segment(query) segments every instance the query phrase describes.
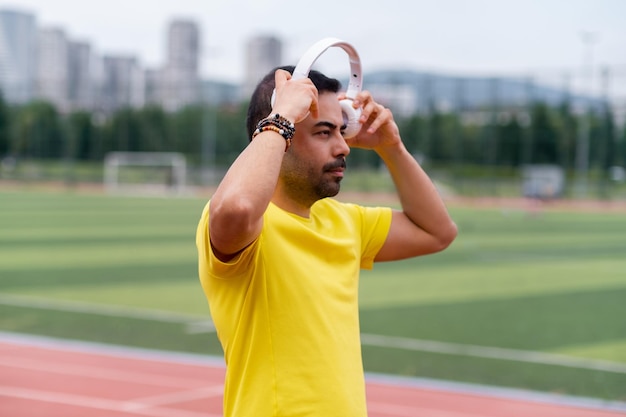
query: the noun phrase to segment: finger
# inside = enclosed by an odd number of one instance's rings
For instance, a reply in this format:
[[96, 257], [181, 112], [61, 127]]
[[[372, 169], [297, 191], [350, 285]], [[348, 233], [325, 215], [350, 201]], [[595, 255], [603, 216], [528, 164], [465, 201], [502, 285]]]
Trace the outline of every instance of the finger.
[[370, 102], [374, 103], [373, 97], [369, 91], [361, 91], [354, 97], [353, 102], [353, 106], [354, 108], [358, 108], [362, 106], [364, 107]]
[[318, 95], [318, 91], [313, 84], [312, 81], [309, 80], [312, 87], [313, 95], [310, 106], [309, 111], [312, 117], [314, 118], [318, 118], [319, 116]]
[[384, 110], [383, 106], [375, 102], [370, 98], [363, 104], [360, 119], [360, 123], [366, 123], [370, 118], [375, 117]]
[[377, 131], [379, 128], [390, 120], [391, 120], [391, 111], [383, 106], [378, 104], [375, 116], [376, 116], [367, 129], [367, 132], [371, 134]]
[[291, 77], [291, 74], [287, 71], [279, 69], [275, 73], [275, 88], [278, 89], [282, 87]]
[[300, 85], [299, 91], [303, 99], [306, 97], [308, 107], [306, 113], [300, 121], [309, 116], [310, 115], [315, 118], [317, 118], [319, 114], [318, 95], [318, 91], [311, 79], [307, 78], [293, 80]]

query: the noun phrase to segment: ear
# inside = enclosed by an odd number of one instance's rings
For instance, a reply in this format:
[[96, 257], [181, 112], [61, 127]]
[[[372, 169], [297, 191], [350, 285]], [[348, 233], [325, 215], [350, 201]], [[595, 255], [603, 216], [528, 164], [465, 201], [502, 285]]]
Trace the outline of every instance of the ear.
[[352, 105], [352, 99], [344, 99], [339, 102], [342, 110], [344, 121], [346, 127], [343, 136], [346, 138], [350, 138], [355, 136], [360, 132], [361, 126], [359, 120], [361, 113], [361, 109], [355, 109]]

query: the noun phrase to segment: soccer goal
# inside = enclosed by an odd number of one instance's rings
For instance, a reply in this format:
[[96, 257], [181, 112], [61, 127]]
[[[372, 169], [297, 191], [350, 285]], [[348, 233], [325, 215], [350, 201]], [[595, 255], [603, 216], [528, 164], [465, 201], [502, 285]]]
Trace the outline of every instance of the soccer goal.
[[165, 195], [180, 194], [185, 193], [187, 169], [186, 160], [184, 154], [172, 152], [112, 152], [106, 155], [104, 163], [104, 184], [107, 191], [112, 193]]
[[565, 186], [565, 175], [564, 171], [560, 166], [548, 164], [543, 165], [539, 164], [537, 165], [527, 165], [522, 168], [522, 190], [524, 197], [539, 199], [551, 199], [559, 197], [563, 194]]

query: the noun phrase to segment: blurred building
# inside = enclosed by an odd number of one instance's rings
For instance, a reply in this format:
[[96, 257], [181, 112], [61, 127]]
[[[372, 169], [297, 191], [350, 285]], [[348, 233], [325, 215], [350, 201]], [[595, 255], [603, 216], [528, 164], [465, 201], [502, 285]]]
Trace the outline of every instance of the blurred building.
[[257, 36], [252, 38], [247, 42], [245, 59], [246, 57], [246, 76], [242, 93], [246, 99], [249, 97], [260, 80], [270, 71], [274, 68], [282, 64], [282, 50], [283, 46], [281, 41], [277, 38], [273, 36]]
[[236, 108], [241, 102], [241, 87], [239, 84], [210, 80], [202, 80], [201, 85], [200, 92], [202, 96], [202, 102], [221, 107], [227, 107]]
[[35, 16], [29, 13], [12, 10], [0, 10], [0, 88], [7, 102], [21, 104], [32, 100], [35, 94], [36, 61], [37, 57], [37, 28]]
[[37, 60], [37, 71], [36, 80], [37, 84], [36, 93], [37, 98], [50, 102], [63, 112], [69, 110], [68, 90], [69, 70], [69, 43], [65, 32], [59, 28], [43, 28], [38, 31]]
[[[103, 85], [106, 78], [105, 69], [102, 58], [97, 56], [88, 42], [71, 40], [61, 28], [45, 28], [39, 30], [38, 37], [36, 87], [35, 98], [47, 101], [55, 105], [61, 113], [80, 110], [91, 111], [101, 109], [111, 102], [117, 102], [104, 94]], [[115, 74], [109, 74], [108, 80], [120, 78]], [[115, 65], [107, 67], [114, 71], [119, 71], [119, 67]], [[109, 100], [104, 106], [99, 100]], [[124, 100], [117, 100], [122, 103], [129, 102]]]
[[67, 112], [76, 110], [99, 111], [108, 114], [122, 107], [140, 107], [145, 103], [144, 78], [138, 60], [134, 57], [98, 56], [88, 42], [72, 40], [61, 27], [39, 27], [33, 14], [12, 10], [0, 10], [0, 87], [7, 101], [13, 104], [23, 104], [33, 100], [44, 100], [50, 102], [62, 112]]
[[157, 69], [149, 68], [144, 70], [145, 92], [145, 98], [146, 104], [153, 105], [160, 105], [163, 94], [162, 90], [163, 70], [160, 68]]
[[200, 39], [200, 28], [195, 22], [186, 20], [173, 20], [168, 27], [167, 46], [167, 59], [163, 69], [151, 75], [152, 88], [157, 91], [156, 97], [160, 96], [160, 102], [167, 111], [175, 111], [187, 105], [196, 103], [200, 100], [199, 89], [200, 82], [199, 71]]
[[[37, 99], [50, 101], [62, 112], [79, 110], [94, 111], [106, 116], [124, 107], [141, 107], [147, 103], [161, 106], [168, 111], [176, 111], [186, 106], [201, 102], [219, 106], [235, 106], [248, 99], [260, 79], [272, 69], [283, 64], [283, 43], [278, 37], [266, 34], [250, 38], [245, 45], [245, 80], [240, 83], [227, 83], [216, 80], [201, 80], [200, 71], [201, 53], [201, 28], [194, 20], [174, 19], [167, 26], [165, 58], [155, 69], [144, 69], [138, 57], [108, 55], [104, 57], [87, 42], [73, 39], [61, 28], [40, 28], [33, 14], [17, 10], [1, 9], [0, 14], [0, 88], [6, 101], [12, 104], [22, 104]], [[568, 71], [517, 76], [462, 76], [403, 69], [388, 71], [365, 70], [364, 87], [373, 92], [379, 101], [392, 109], [399, 117], [435, 112], [464, 111], [464, 119], [488, 123], [492, 113], [483, 109], [497, 107], [497, 111], [516, 111], [538, 100], [554, 107], [566, 103], [578, 113], [590, 110], [601, 111], [611, 101], [617, 123], [623, 123], [626, 116], [623, 82], [626, 72], [621, 68], [605, 68], [600, 77], [603, 86], [601, 95], [582, 92], [573, 78], [570, 83]]]
[[98, 102], [98, 108], [106, 114], [110, 114], [119, 109], [126, 108], [133, 108], [142, 107], [145, 103], [145, 82], [144, 73], [137, 59], [132, 56], [119, 56], [107, 55], [102, 58], [103, 73], [102, 88]]
[[86, 42], [74, 41], [70, 41], [68, 47], [68, 102], [71, 110], [93, 110], [96, 106], [96, 101], [102, 81], [102, 69], [97, 67], [98, 60], [94, 55], [91, 45]]
[[[202, 80], [200, 75], [201, 49], [201, 30], [199, 25], [192, 20], [177, 19], [168, 23], [164, 63], [153, 69], [144, 69], [139, 59], [132, 55], [99, 54], [89, 42], [74, 39], [61, 27], [39, 27], [35, 15], [30, 13], [6, 9], [0, 11], [0, 88], [5, 99], [12, 104], [23, 104], [35, 100], [50, 101], [61, 113], [81, 110], [95, 112], [105, 117], [123, 107], [137, 108], [149, 103], [161, 106], [168, 111], [176, 111], [186, 106], [201, 102], [209, 102], [216, 105], [235, 105], [241, 101], [241, 85], [214, 81]], [[253, 87], [261, 76], [280, 63], [282, 44], [277, 38], [265, 36], [252, 39], [248, 46], [248, 79]]]

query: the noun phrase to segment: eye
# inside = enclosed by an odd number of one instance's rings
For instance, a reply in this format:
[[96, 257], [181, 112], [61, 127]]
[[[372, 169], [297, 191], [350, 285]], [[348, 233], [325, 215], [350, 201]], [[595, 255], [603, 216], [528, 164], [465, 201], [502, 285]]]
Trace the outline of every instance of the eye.
[[324, 130], [319, 131], [315, 134], [319, 136], [325, 137], [329, 136], [331, 133], [332, 132], [328, 129], [324, 129]]

